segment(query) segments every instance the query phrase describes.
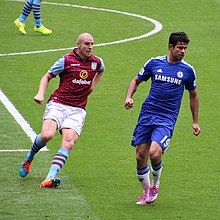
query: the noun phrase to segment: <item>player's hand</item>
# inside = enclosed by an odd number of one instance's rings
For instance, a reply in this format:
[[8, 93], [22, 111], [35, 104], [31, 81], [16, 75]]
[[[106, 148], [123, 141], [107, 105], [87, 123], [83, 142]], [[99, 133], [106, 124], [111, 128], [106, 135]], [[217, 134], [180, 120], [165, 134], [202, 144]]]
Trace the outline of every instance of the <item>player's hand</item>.
[[42, 105], [44, 102], [44, 97], [38, 94], [34, 97], [34, 100], [37, 104]]
[[193, 123], [193, 133], [196, 137], [197, 136], [200, 134], [201, 130], [198, 124], [197, 123]]
[[125, 105], [124, 105], [127, 110], [133, 107], [133, 99], [129, 98], [126, 98], [125, 103]]

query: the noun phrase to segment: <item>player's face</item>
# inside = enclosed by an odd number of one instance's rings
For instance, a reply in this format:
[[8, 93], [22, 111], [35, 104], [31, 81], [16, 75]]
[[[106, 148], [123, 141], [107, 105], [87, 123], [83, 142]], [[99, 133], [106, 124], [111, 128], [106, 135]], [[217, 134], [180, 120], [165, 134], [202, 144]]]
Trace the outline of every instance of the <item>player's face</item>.
[[169, 46], [171, 58], [173, 62], [178, 62], [183, 59], [184, 56], [187, 48], [187, 44], [183, 42], [179, 42], [173, 47], [174, 46], [170, 44]]
[[92, 55], [92, 51], [94, 43], [94, 41], [92, 37], [90, 36], [84, 38], [78, 42], [78, 50], [79, 48], [78, 52], [79, 56], [83, 59], [87, 59]]

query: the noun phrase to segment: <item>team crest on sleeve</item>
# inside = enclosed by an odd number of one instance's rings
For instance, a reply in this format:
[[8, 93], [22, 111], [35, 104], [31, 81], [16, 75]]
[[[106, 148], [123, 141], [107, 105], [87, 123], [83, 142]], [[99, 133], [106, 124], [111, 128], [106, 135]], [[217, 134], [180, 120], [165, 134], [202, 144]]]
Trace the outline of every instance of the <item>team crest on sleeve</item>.
[[177, 73], [177, 77], [180, 78], [184, 77], [183, 76], [183, 72], [182, 71], [178, 71]]
[[196, 87], [196, 80], [194, 80], [194, 84], [193, 82], [194, 87]]
[[143, 75], [144, 71], [144, 68], [142, 68], [139, 72], [138, 74], [141, 75]]
[[94, 70], [97, 68], [97, 62], [92, 62], [91, 65], [91, 69]]

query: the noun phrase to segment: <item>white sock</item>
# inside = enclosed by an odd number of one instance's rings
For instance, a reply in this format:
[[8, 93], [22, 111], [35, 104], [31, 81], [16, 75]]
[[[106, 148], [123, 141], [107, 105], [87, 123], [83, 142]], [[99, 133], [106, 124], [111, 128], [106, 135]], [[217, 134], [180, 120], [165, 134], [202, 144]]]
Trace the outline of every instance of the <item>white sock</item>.
[[154, 170], [151, 166], [152, 176], [152, 184], [150, 185], [155, 186], [161, 185], [160, 184], [160, 179], [162, 171], [162, 167], [163, 169], [162, 165], [161, 168], [157, 170]]
[[150, 180], [149, 173], [150, 175], [150, 170], [148, 166], [144, 167], [146, 168], [141, 169], [137, 169], [137, 176], [140, 183], [143, 189], [144, 194], [145, 193], [148, 193], [149, 188], [150, 184]]

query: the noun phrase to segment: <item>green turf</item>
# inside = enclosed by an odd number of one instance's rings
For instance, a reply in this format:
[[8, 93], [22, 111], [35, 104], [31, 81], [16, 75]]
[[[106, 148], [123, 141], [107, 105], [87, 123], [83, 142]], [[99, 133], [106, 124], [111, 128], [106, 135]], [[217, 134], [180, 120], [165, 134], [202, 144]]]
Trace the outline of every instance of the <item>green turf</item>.
[[[220, 219], [219, 190], [219, 116], [220, 101], [219, 94], [219, 49], [220, 23], [219, 16], [220, 2], [216, 0], [188, 0], [181, 2], [174, 0], [89, 0], [48, 0], [47, 2], [67, 3], [71, 4], [110, 9], [142, 15], [153, 18], [163, 24], [163, 30], [155, 35], [144, 39], [121, 44], [94, 48], [94, 53], [103, 58], [106, 66], [106, 71], [101, 82], [90, 97], [87, 109], [88, 113], [83, 131], [60, 175], [63, 182], [56, 190], [40, 189], [39, 184], [46, 176], [54, 154], [59, 147], [61, 138], [59, 134], [48, 144], [49, 152], [40, 152], [36, 157], [32, 166], [31, 172], [27, 178], [19, 178], [18, 169], [20, 164], [27, 152], [0, 152], [1, 163], [0, 167], [1, 179], [0, 202], [0, 219], [96, 219], [105, 220], [124, 219], [128, 220], [139, 219]], [[125, 93], [130, 81], [150, 56], [162, 55], [167, 52], [167, 41], [171, 31], [184, 31], [188, 33], [191, 39], [185, 59], [194, 66], [197, 72], [197, 82], [200, 99], [200, 123], [202, 130], [201, 136], [197, 137], [192, 136], [191, 121], [187, 92], [184, 96], [180, 113], [170, 148], [164, 156], [164, 166], [159, 197], [152, 205], [138, 207], [134, 204], [142, 192], [136, 177], [135, 149], [130, 147], [130, 140], [138, 115], [140, 107], [149, 89], [149, 83], [141, 85], [134, 97], [135, 105], [132, 110], [126, 111], [123, 106]], [[1, 38], [0, 54], [73, 47], [78, 34], [85, 31], [93, 34], [97, 43], [109, 42], [141, 35], [153, 29], [153, 24], [140, 19], [123, 15], [92, 10], [59, 6], [44, 4], [42, 8], [43, 25], [53, 30], [53, 34], [49, 36], [41, 36], [33, 31], [33, 15], [31, 14], [26, 23], [27, 36], [20, 35], [12, 23], [20, 13], [24, 3], [11, 1], [0, 0], [1, 26], [0, 32]], [[60, 56], [70, 51], [69, 50], [46, 53], [0, 57], [1, 74], [0, 83], [0, 88], [37, 133], [41, 131], [41, 120], [45, 105], [40, 107], [34, 103], [33, 98], [37, 91], [40, 78]], [[30, 149], [31, 141], [0, 102], [0, 150]], [[57, 86], [58, 79], [52, 81], [46, 95], [46, 99]]]

